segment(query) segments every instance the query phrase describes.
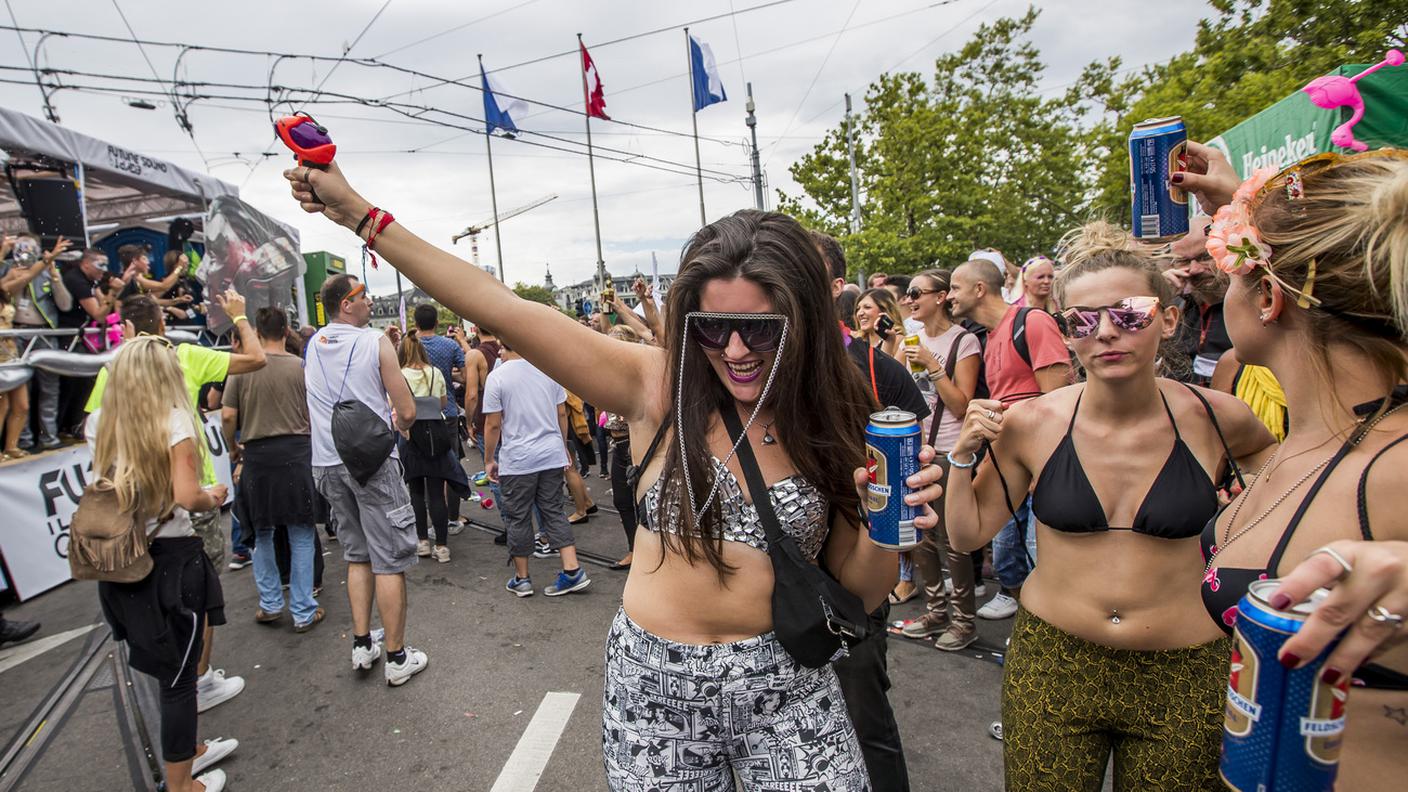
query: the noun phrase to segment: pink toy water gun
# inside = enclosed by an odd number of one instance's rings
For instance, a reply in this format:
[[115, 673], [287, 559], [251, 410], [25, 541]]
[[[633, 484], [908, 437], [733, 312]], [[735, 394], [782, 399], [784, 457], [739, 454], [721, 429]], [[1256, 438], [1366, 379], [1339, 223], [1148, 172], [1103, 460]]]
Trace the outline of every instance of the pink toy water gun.
[[1332, 131], [1331, 141], [1334, 145], [1360, 152], [1368, 150], [1368, 145], [1355, 140], [1352, 129], [1362, 118], [1365, 112], [1365, 105], [1356, 83], [1364, 77], [1386, 66], [1399, 66], [1405, 62], [1404, 53], [1392, 48], [1381, 62], [1352, 77], [1333, 75], [1318, 77], [1305, 86], [1303, 90], [1315, 105], [1324, 109], [1337, 109], [1341, 107], [1353, 108], [1352, 118]]

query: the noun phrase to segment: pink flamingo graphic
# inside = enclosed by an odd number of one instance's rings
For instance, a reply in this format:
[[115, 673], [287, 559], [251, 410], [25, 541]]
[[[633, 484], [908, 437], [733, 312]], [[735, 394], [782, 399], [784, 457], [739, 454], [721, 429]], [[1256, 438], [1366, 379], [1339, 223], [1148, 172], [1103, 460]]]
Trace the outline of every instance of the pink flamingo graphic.
[[1364, 77], [1386, 66], [1399, 66], [1405, 62], [1405, 55], [1397, 49], [1390, 49], [1384, 60], [1352, 77], [1333, 75], [1322, 76], [1313, 80], [1302, 89], [1317, 107], [1334, 110], [1343, 107], [1353, 108], [1352, 118], [1332, 131], [1331, 141], [1334, 145], [1360, 152], [1368, 150], [1367, 144], [1357, 141], [1353, 134], [1353, 128], [1362, 118], [1365, 112], [1365, 105], [1356, 83]]

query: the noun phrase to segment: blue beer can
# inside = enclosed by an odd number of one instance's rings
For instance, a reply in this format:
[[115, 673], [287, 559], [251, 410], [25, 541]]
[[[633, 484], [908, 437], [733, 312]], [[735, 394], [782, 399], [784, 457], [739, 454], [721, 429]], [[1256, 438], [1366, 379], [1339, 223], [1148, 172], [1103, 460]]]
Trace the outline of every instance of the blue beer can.
[[1286, 610], [1274, 609], [1268, 602], [1280, 583], [1275, 578], [1253, 582], [1239, 603], [1226, 701], [1220, 775], [1229, 788], [1238, 792], [1329, 792], [1334, 788], [1344, 727], [1350, 678], [1347, 674], [1334, 686], [1321, 682], [1320, 673], [1333, 644], [1306, 666], [1294, 670], [1283, 667], [1276, 656], [1285, 641], [1298, 632], [1329, 592], [1320, 588], [1309, 599]]
[[891, 407], [871, 415], [866, 430], [867, 507], [869, 520], [869, 538], [878, 546], [892, 550], [909, 550], [918, 545], [921, 535], [913, 523], [923, 508], [906, 505], [903, 497], [910, 491], [905, 481], [920, 470], [919, 453], [921, 449], [921, 432], [915, 414]]
[[1189, 229], [1189, 211], [1187, 191], [1171, 186], [1169, 179], [1172, 173], [1186, 168], [1187, 131], [1181, 116], [1145, 120], [1135, 125], [1129, 137], [1133, 232], [1136, 237], [1150, 239], [1185, 235]]

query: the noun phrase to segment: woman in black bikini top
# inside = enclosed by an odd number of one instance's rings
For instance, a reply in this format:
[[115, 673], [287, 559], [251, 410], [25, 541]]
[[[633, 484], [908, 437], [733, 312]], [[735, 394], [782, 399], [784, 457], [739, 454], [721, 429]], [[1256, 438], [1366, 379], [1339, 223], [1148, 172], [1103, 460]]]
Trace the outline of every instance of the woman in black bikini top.
[[1204, 206], [1226, 204], [1215, 221], [1208, 248], [1220, 268], [1232, 275], [1223, 310], [1240, 361], [1269, 368], [1284, 389], [1290, 430], [1275, 457], [1249, 481], [1247, 490], [1208, 526], [1202, 538], [1206, 566], [1201, 595], [1211, 618], [1226, 631], [1235, 623], [1237, 601], [1257, 577], [1283, 578], [1271, 604], [1282, 607], [1302, 600], [1319, 586], [1333, 589], [1321, 610], [1281, 650], [1282, 663], [1294, 667], [1315, 659], [1338, 633], [1346, 635], [1325, 661], [1321, 677], [1332, 685], [1352, 678], [1337, 786], [1341, 789], [1381, 788], [1408, 766], [1408, 650], [1403, 622], [1408, 615], [1408, 490], [1403, 484], [1408, 458], [1407, 362], [1404, 355], [1408, 310], [1408, 152], [1389, 149], [1354, 156], [1318, 155], [1274, 175], [1251, 179], [1232, 195], [1238, 182], [1227, 163], [1210, 149], [1192, 144], [1193, 158], [1207, 161], [1209, 174], [1189, 176]]
[[[1150, 257], [1136, 250], [1125, 231], [1101, 223], [1086, 228], [1064, 253], [1064, 266], [1056, 282], [1058, 322], [1089, 380], [1007, 408], [992, 400], [973, 400], [952, 453], [946, 507], [950, 539], [959, 551], [979, 547], [999, 530], [1034, 479], [1032, 509], [1038, 521], [1038, 562], [1023, 588], [1005, 667], [1003, 694], [1003, 733], [1007, 790], [1098, 789], [1113, 752], [1116, 790], [1215, 788], [1229, 647], [1219, 631], [1203, 618], [1196, 583], [1201, 564], [1196, 538], [1219, 504], [1213, 479], [1228, 454], [1242, 461], [1268, 451], [1275, 442], [1247, 406], [1229, 395], [1188, 387], [1154, 375], [1161, 344], [1179, 325], [1170, 287]], [[975, 483], [971, 476], [982, 441], [989, 440], [995, 465], [984, 464]]]

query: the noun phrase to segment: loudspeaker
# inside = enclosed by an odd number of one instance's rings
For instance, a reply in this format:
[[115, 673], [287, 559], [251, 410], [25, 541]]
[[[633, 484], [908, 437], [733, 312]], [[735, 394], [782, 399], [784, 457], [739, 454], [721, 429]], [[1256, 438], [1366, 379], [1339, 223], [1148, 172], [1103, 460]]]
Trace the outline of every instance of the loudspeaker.
[[48, 240], [58, 236], [64, 236], [80, 245], [86, 239], [83, 215], [78, 189], [72, 180], [64, 178], [38, 177], [16, 178], [12, 183], [20, 208], [32, 232]]

